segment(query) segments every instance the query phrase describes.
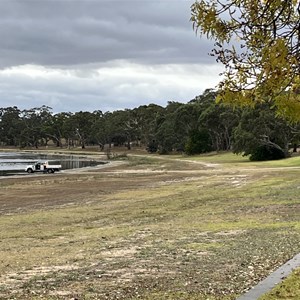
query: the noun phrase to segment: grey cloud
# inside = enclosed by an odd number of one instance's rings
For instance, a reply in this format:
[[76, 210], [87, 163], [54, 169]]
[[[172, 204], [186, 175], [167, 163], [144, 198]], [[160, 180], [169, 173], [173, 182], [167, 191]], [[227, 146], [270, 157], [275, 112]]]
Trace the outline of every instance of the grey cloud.
[[137, 1], [131, 0], [110, 0], [90, 1], [86, 0], [66, 1], [45, 0], [41, 1], [31, 0], [23, 1], [7, 0], [0, 2], [0, 37], [1, 41], [0, 54], [0, 67], [4, 67], [23, 64], [33, 64], [53, 66], [68, 66], [104, 62], [123, 59], [143, 63], [208, 63], [212, 61], [207, 55], [211, 47], [209, 42], [198, 39], [193, 32], [191, 23], [189, 22], [191, 1], [181, 0], [168, 0], [154, 1], [141, 0]]
[[215, 67], [214, 60], [206, 54], [213, 48], [211, 42], [196, 37], [190, 22], [190, 6], [194, 0], [1, 0], [0, 8], [0, 107], [17, 106], [22, 109], [45, 105], [52, 107], [54, 112], [64, 111], [95, 110], [111, 111], [117, 109], [132, 108], [144, 104], [154, 103], [164, 105], [170, 100], [187, 102], [206, 88], [213, 88], [217, 83], [220, 69]]
[[206, 88], [212, 88], [217, 84], [216, 69], [198, 65], [139, 65], [121, 61], [117, 64], [116, 62], [104, 64], [99, 69], [87, 69], [73, 70], [49, 69], [40, 67], [28, 66], [32, 71], [30, 76], [27, 69], [17, 68], [0, 72], [0, 107], [17, 106], [21, 109], [40, 106], [45, 104], [53, 108], [54, 112], [87, 110], [91, 111], [95, 110], [110, 111], [117, 109], [133, 108], [143, 104], [156, 103], [164, 106], [169, 100], [185, 102], [193, 98]]

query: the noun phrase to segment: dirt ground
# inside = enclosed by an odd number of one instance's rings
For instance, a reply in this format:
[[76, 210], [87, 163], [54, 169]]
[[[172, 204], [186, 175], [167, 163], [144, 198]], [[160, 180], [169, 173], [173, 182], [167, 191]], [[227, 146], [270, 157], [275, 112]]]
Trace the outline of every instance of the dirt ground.
[[9, 177], [2, 177], [0, 180], [1, 187], [0, 194], [0, 214], [18, 213], [38, 209], [46, 209], [52, 207], [58, 207], [68, 205], [76, 205], [90, 201], [100, 196], [127, 190], [131, 190], [142, 189], [143, 187], [159, 185], [165, 182], [173, 182], [185, 180], [191, 180], [202, 171], [210, 168], [203, 164], [198, 164], [198, 169], [193, 162], [181, 163], [178, 170], [174, 169], [170, 170], [166, 169], [164, 164], [158, 164], [153, 167], [148, 168], [144, 166], [138, 167], [136, 165], [131, 166], [125, 161], [112, 161], [107, 164], [79, 169], [66, 170], [53, 174], [41, 174], [41, 173], [18, 175]]
[[[271, 271], [299, 251], [300, 234], [297, 215], [300, 211], [299, 203], [296, 193], [291, 192], [291, 186], [298, 189], [296, 170], [283, 175], [271, 170], [262, 171], [255, 169], [226, 168], [218, 164], [181, 160], [141, 157], [134, 157], [120, 161], [113, 161], [106, 165], [78, 170], [66, 170], [56, 174], [38, 174], [0, 178], [0, 232], [2, 236], [0, 244], [0, 299], [205, 299], [233, 299], [256, 283]], [[286, 178], [291, 179], [286, 187]]]

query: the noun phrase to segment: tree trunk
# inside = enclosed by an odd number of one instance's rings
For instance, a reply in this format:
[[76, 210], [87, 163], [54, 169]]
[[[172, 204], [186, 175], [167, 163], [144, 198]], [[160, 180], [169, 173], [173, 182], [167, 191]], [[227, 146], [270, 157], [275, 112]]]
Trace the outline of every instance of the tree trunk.
[[296, 142], [293, 146], [293, 152], [296, 153], [297, 151], [298, 144], [297, 146]]

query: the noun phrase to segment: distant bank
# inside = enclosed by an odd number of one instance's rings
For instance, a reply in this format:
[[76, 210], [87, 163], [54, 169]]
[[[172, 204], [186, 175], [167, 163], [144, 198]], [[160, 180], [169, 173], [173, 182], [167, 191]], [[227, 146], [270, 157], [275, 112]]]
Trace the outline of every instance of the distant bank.
[[18, 151], [14, 152], [0, 151], [0, 176], [5, 176], [23, 173], [25, 173], [25, 169], [27, 165], [32, 164], [37, 161], [41, 161], [45, 160], [49, 161], [56, 162], [62, 165], [62, 170], [86, 167], [95, 166], [106, 162], [102, 160], [88, 158], [83, 155], [61, 155], [41, 153], [19, 152]]

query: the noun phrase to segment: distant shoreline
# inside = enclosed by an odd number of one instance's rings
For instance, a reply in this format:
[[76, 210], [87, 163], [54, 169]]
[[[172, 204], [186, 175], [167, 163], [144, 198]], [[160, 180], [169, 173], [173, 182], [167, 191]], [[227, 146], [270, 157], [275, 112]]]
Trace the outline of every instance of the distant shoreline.
[[63, 166], [63, 170], [67, 170], [80, 169], [88, 167], [94, 167], [100, 165], [106, 164], [108, 161], [106, 156], [102, 155], [90, 155], [79, 153], [74, 154], [68, 152], [60, 153], [50, 150], [43, 151], [37, 150], [25, 151], [14, 149], [0, 149], [0, 176], [4, 177], [22, 175], [28, 175], [25, 172], [26, 166], [33, 164], [37, 161], [42, 160], [46, 160], [57, 161]]

